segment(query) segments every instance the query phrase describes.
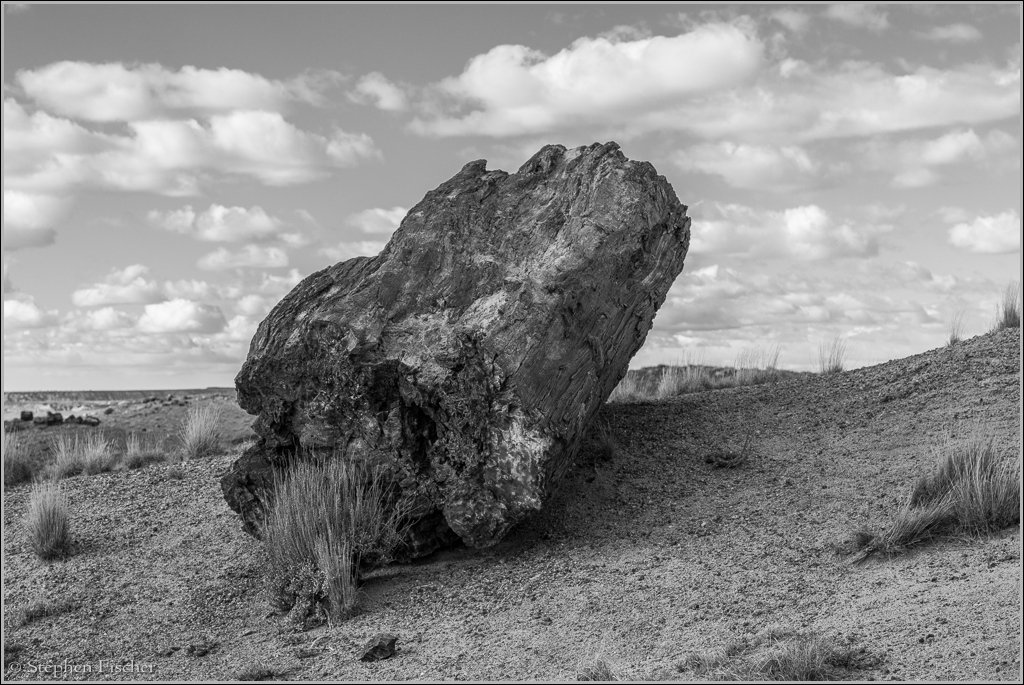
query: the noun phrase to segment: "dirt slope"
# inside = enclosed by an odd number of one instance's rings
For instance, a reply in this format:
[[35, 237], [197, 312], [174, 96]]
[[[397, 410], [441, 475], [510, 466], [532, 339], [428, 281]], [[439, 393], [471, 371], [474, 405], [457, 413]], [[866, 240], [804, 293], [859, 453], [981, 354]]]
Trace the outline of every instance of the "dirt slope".
[[[976, 337], [957, 346], [843, 374], [697, 394], [658, 403], [608, 406], [601, 412], [619, 446], [611, 464], [587, 451], [543, 513], [488, 550], [457, 549], [380, 571], [364, 585], [364, 613], [340, 625], [298, 631], [270, 609], [262, 590], [260, 544], [245, 536], [221, 498], [217, 478], [234, 456], [185, 465], [183, 480], [173, 480], [167, 466], [67, 480], [78, 553], [66, 561], [43, 564], [33, 556], [25, 538], [26, 485], [9, 490], [4, 497], [4, 642], [22, 648], [6, 658], [5, 679], [40, 679], [39, 664], [89, 664], [92, 671], [68, 676], [95, 679], [222, 679], [260, 661], [285, 679], [395, 680], [404, 679], [568, 680], [600, 654], [634, 679], [694, 679], [681, 665], [690, 653], [717, 649], [775, 626], [815, 633], [864, 650], [850, 679], [1017, 680], [1020, 675], [1020, 527], [991, 538], [943, 542], [901, 557], [854, 566], [834, 549], [859, 525], [885, 522], [934, 459], [933, 449], [982, 420], [1009, 458], [1020, 459], [1020, 336], [1012, 331]], [[380, 630], [398, 634], [400, 652], [390, 660], [368, 665], [355, 659], [358, 646]], [[17, 626], [19, 611], [37, 601], [73, 601], [62, 613]], [[704, 460], [710, 453], [745, 447], [749, 458], [736, 469], [715, 469]], [[98, 672], [100, 660], [135, 664], [135, 673]]]

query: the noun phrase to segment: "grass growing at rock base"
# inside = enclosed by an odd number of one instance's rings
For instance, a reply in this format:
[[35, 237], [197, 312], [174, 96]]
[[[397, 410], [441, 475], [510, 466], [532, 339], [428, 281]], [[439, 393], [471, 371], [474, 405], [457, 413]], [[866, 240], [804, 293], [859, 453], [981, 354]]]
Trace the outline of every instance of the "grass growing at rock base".
[[328, 618], [342, 620], [351, 616], [355, 610], [358, 575], [361, 565], [382, 565], [390, 561], [404, 534], [405, 510], [389, 501], [388, 483], [380, 471], [368, 471], [339, 457], [321, 461], [312, 455], [293, 466], [276, 480], [274, 500], [268, 515], [264, 532], [272, 603], [279, 608], [293, 610], [299, 605], [299, 614], [313, 614], [321, 608]]
[[879, 532], [858, 531], [853, 545], [860, 550], [860, 561], [876, 552], [891, 555], [937, 538], [982, 535], [1004, 529], [1020, 522], [1020, 486], [1021, 472], [1019, 459], [1007, 459], [998, 453], [991, 438], [986, 438], [980, 431], [962, 443], [946, 445], [932, 472], [919, 478], [906, 503], [887, 526]]
[[60, 485], [52, 481], [42, 481], [34, 486], [30, 495], [28, 515], [28, 529], [31, 546], [38, 557], [44, 560], [50, 560], [64, 557], [69, 553], [71, 545], [69, 517], [66, 498]]
[[831, 374], [843, 372], [847, 353], [847, 344], [844, 339], [837, 337], [829, 341], [822, 341], [819, 345], [819, 362], [818, 366], [820, 374]]

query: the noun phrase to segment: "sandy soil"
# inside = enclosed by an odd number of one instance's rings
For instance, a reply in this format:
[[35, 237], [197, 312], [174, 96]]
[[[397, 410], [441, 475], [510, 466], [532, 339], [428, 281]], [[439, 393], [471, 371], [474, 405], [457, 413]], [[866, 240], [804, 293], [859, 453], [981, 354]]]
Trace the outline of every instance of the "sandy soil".
[[[24, 533], [28, 486], [10, 488], [4, 495], [4, 609], [5, 679], [42, 679], [45, 665], [78, 665], [68, 678], [180, 680], [237, 678], [245, 668], [261, 663], [282, 679], [403, 680], [570, 680], [600, 655], [632, 679], [695, 679], [685, 667], [687, 655], [720, 649], [775, 627], [813, 633], [856, 648], [860, 655], [846, 676], [856, 680], [1020, 680], [1021, 540], [1018, 526], [989, 538], [941, 542], [899, 557], [854, 565], [838, 550], [856, 527], [884, 523], [904, 500], [915, 479], [930, 468], [943, 441], [964, 436], [981, 421], [1008, 458], [1020, 459], [1020, 335], [1014, 331], [976, 337], [957, 346], [838, 375], [803, 377], [770, 385], [707, 392], [656, 403], [607, 406], [602, 413], [619, 447], [611, 463], [586, 450], [546, 509], [495, 547], [483, 550], [460, 548], [375, 572], [364, 585], [363, 612], [347, 622], [301, 631], [271, 609], [263, 590], [261, 544], [245, 535], [222, 499], [217, 479], [235, 455], [185, 464], [181, 480], [166, 466], [66, 480], [77, 552], [67, 560], [44, 564], [32, 554]], [[398, 655], [375, 664], [358, 661], [358, 647], [382, 630], [398, 635]], [[735, 469], [717, 469], [705, 461], [709, 454], [746, 445], [747, 460]], [[19, 625], [21, 611], [37, 602], [64, 603], [62, 613]], [[141, 426], [128, 407], [104, 417], [107, 429]], [[182, 407], [171, 404], [145, 420], [173, 425]]]

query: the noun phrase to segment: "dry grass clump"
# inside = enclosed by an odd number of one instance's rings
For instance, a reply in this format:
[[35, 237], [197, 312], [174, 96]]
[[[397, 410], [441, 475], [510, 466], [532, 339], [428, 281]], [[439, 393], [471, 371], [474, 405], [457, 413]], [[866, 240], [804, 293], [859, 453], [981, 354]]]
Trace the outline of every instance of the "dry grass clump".
[[16, 624], [19, 626], [24, 626], [41, 619], [72, 612], [78, 609], [78, 603], [70, 599], [61, 599], [63, 600], [45, 601], [37, 602], [21, 610], [18, 614]]
[[220, 447], [219, 425], [221, 413], [219, 407], [211, 402], [200, 404], [195, 404], [190, 407], [186, 417], [182, 422], [178, 433], [186, 459], [198, 459], [213, 455], [219, 451]]
[[131, 470], [166, 461], [166, 455], [155, 442], [150, 441], [132, 431], [126, 436], [123, 460], [124, 467]]
[[954, 311], [950, 321], [947, 342], [947, 346], [952, 347], [963, 340], [965, 325], [965, 313], [961, 308]]
[[3, 460], [4, 488], [30, 481], [35, 477], [39, 467], [27, 454], [16, 433], [5, 432], [3, 444]]
[[609, 403], [633, 402], [645, 399], [647, 394], [641, 385], [640, 379], [638, 375], [627, 371], [627, 373], [614, 388], [607, 401]]
[[101, 433], [94, 432], [89, 434], [81, 448], [82, 456], [81, 461], [84, 474], [91, 475], [110, 471], [118, 464], [118, 456], [113, 452], [111, 440]]
[[238, 673], [235, 679], [239, 681], [257, 681], [276, 680], [279, 674], [269, 667], [259, 661], [246, 667]]
[[576, 676], [576, 681], [587, 682], [631, 681], [636, 679], [619, 667], [613, 664], [606, 658], [602, 656], [597, 656], [589, 663], [580, 667], [577, 671]]
[[321, 611], [329, 618], [342, 620], [354, 614], [359, 570], [361, 566], [378, 566], [389, 562], [404, 536], [406, 511], [392, 500], [388, 481], [380, 471], [365, 469], [340, 457], [319, 461], [313, 454], [291, 467], [285, 475], [276, 479], [274, 502], [268, 514], [264, 531], [272, 599], [277, 608], [297, 611], [298, 617], [306, 618]]
[[729, 680], [824, 681], [842, 679], [852, 670], [858, 668], [865, 659], [866, 650], [839, 645], [833, 640], [814, 635], [775, 629], [770, 629], [756, 637], [734, 642], [719, 650], [691, 655], [676, 667], [681, 672], [687, 672], [700, 679], [713, 680]]
[[837, 337], [829, 341], [822, 341], [819, 345], [819, 371], [823, 374], [828, 374], [839, 373], [844, 370], [845, 360], [847, 353], [847, 344], [844, 339]]
[[853, 543], [860, 551], [860, 561], [873, 553], [896, 554], [910, 547], [941, 537], [982, 535], [1004, 529], [1020, 522], [1020, 459], [1005, 459], [997, 452], [991, 438], [985, 438], [980, 430], [961, 444], [947, 444], [933, 471], [919, 478], [908, 500], [888, 526], [878, 534], [859, 530]]
[[997, 311], [996, 320], [992, 330], [994, 331], [1012, 328], [1020, 328], [1022, 310], [1022, 306], [1019, 292], [1020, 288], [1020, 281], [1009, 283], [1005, 290], [1002, 299], [997, 305]]
[[67, 430], [62, 430], [50, 439], [50, 448], [54, 458], [49, 470], [54, 478], [60, 479], [82, 474], [91, 475], [110, 471], [118, 464], [118, 456], [112, 451], [112, 443], [103, 433], [90, 433], [84, 441], [77, 434], [73, 435]]
[[45, 561], [65, 557], [70, 551], [71, 545], [69, 515], [65, 494], [58, 483], [51, 481], [43, 481], [34, 485], [30, 496], [28, 514], [28, 528], [30, 543], [37, 556]]

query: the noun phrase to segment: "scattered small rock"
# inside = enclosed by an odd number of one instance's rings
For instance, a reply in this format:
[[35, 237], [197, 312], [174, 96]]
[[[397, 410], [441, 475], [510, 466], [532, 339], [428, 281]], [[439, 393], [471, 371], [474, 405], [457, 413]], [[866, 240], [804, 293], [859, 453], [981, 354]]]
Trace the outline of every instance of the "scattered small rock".
[[110, 414], [114, 413], [114, 408], [112, 407], [108, 407], [102, 412], [106, 415], [110, 415]]
[[219, 643], [215, 642], [210, 642], [206, 643], [200, 643], [190, 644], [185, 651], [188, 656], [202, 657], [207, 655], [217, 647]]
[[380, 633], [365, 644], [361, 651], [360, 660], [366, 662], [374, 662], [392, 657], [396, 652], [397, 636], [389, 633]]
[[20, 420], [24, 422], [29, 422], [33, 421], [33, 411], [20, 411]]
[[79, 423], [89, 426], [94, 427], [100, 425], [101, 420], [94, 416], [88, 415], [80, 418]]

